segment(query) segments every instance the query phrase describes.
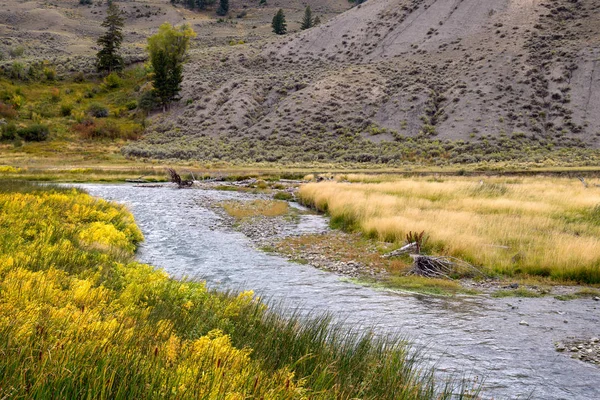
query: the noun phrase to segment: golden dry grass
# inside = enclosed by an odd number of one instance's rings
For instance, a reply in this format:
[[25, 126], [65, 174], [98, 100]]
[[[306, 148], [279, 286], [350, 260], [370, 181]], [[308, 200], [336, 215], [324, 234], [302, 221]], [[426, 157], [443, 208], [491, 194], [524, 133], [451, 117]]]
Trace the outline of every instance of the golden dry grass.
[[284, 201], [260, 200], [255, 200], [253, 201], [229, 201], [221, 203], [221, 205], [228, 214], [238, 220], [257, 216], [272, 217], [279, 216], [287, 214], [288, 210], [289, 210], [288, 203]]
[[465, 178], [455, 177], [444, 180], [439, 179], [413, 178], [409, 179], [355, 175], [346, 177], [354, 182], [373, 181], [381, 183], [347, 183], [337, 181], [307, 184], [301, 188], [299, 195], [303, 201], [331, 214], [333, 225], [349, 229], [356, 229], [384, 241], [403, 242], [409, 231], [424, 231], [429, 237], [428, 250], [437, 254], [446, 254], [461, 258], [491, 271], [509, 275], [521, 273], [591, 283], [600, 283], [600, 189], [591, 184], [587, 189], [577, 179], [551, 178]]

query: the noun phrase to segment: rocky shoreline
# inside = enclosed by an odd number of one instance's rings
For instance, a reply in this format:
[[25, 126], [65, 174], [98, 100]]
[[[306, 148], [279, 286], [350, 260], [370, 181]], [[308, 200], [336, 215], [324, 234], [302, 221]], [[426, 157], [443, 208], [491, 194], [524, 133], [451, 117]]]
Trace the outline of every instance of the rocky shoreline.
[[570, 353], [571, 358], [594, 364], [600, 368], [600, 338], [594, 337], [588, 340], [576, 339], [569, 339], [564, 341], [564, 343], [560, 342], [555, 344], [557, 352], [566, 352]]

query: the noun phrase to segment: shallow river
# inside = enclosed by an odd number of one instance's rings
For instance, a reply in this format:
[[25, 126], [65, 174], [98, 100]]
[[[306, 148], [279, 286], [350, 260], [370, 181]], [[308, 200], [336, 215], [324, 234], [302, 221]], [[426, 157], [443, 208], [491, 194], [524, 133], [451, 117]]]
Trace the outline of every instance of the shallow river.
[[[586, 299], [563, 302], [550, 297], [533, 299], [494, 299], [484, 296], [460, 298], [444, 298], [380, 291], [346, 282], [336, 275], [287, 261], [283, 258], [256, 250], [245, 236], [222, 227], [216, 214], [200, 206], [202, 197], [221, 199], [245, 199], [249, 194], [189, 189], [135, 187], [130, 185], [80, 185], [93, 195], [128, 205], [146, 238], [138, 253], [139, 260], [164, 269], [173, 277], [194, 277], [204, 279], [213, 287], [253, 290], [262, 297], [306, 310], [327, 311], [350, 324], [376, 328], [381, 333], [398, 332], [420, 346], [426, 346], [427, 358], [442, 373], [483, 378], [485, 398], [600, 399], [600, 368], [570, 358], [568, 353], [554, 352], [554, 343], [570, 336], [588, 338], [600, 335], [600, 302]], [[321, 229], [327, 221], [320, 217], [308, 216], [300, 222], [305, 232]], [[530, 326], [519, 324], [524, 319]]]

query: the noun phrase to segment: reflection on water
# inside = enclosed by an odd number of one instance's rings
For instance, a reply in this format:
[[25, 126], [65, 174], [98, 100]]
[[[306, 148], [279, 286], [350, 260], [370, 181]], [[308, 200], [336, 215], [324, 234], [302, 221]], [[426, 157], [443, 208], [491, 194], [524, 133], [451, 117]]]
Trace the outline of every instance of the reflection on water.
[[[445, 298], [417, 295], [413, 296], [372, 289], [341, 280], [335, 275], [306, 266], [292, 263], [278, 256], [257, 251], [244, 235], [221, 228], [216, 214], [200, 206], [202, 197], [222, 200], [247, 198], [252, 195], [232, 192], [135, 187], [128, 185], [81, 185], [93, 195], [127, 204], [146, 238], [137, 255], [140, 260], [164, 269], [172, 276], [206, 279], [209, 286], [236, 289], [252, 289], [260, 296], [308, 311], [329, 312], [352, 326], [375, 327], [379, 333], [398, 332], [409, 337], [412, 341], [427, 348], [426, 360], [435, 363], [437, 370], [460, 376], [475, 375], [485, 378], [484, 391], [487, 396], [498, 398], [525, 398], [531, 395], [537, 399], [600, 399], [600, 368], [570, 359], [568, 355], [554, 352], [554, 342], [569, 336], [597, 337], [600, 324], [600, 304], [592, 300], [558, 301], [552, 298], [516, 299], [491, 299], [483, 297]], [[325, 224], [321, 216], [303, 215], [300, 223], [307, 233]], [[518, 325], [521, 320], [526, 320], [530, 326]]]

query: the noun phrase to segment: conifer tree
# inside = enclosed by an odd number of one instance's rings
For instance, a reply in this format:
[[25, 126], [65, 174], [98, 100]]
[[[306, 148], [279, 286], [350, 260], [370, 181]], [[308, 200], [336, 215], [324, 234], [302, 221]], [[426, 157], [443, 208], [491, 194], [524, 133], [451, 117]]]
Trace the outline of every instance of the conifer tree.
[[229, 0], [220, 0], [219, 4], [219, 8], [217, 10], [217, 15], [221, 16], [225, 16], [227, 13], [229, 9]]
[[305, 10], [304, 16], [301, 25], [301, 30], [305, 30], [310, 28], [313, 26], [313, 22], [312, 13], [310, 7], [311, 6], [307, 6]]
[[97, 42], [102, 48], [97, 54], [97, 71], [102, 72], [109, 73], [123, 69], [123, 60], [119, 53], [118, 53], [123, 40], [122, 29], [124, 25], [124, 19], [121, 11], [116, 4], [111, 2], [108, 8], [107, 15], [101, 26], [107, 29], [106, 33], [99, 38]]
[[162, 105], [164, 110], [176, 98], [181, 88], [181, 84], [183, 76], [183, 64], [190, 39], [195, 36], [195, 32], [186, 24], [177, 28], [166, 22], [160, 26], [159, 31], [148, 39], [148, 49], [153, 70], [153, 85], [155, 96]]
[[315, 16], [313, 22], [313, 26], [316, 26], [320, 24], [321, 22], [319, 16]]
[[279, 10], [273, 18], [272, 23], [273, 32], [279, 35], [283, 35], [287, 33], [287, 27], [286, 23], [285, 16], [282, 9], [279, 9]]

